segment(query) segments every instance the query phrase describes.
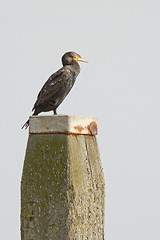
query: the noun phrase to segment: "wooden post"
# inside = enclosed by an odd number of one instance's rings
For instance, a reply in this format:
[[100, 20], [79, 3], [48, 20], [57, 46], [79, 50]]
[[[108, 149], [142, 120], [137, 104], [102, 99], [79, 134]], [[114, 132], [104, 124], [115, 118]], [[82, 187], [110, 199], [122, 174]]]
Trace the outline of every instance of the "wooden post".
[[97, 129], [97, 120], [93, 117], [87, 117], [57, 115], [53, 116], [34, 116], [30, 117], [30, 124], [29, 135], [24, 164], [21, 185], [21, 240], [100, 240], [104, 239], [104, 201], [105, 189], [103, 172], [96, 139]]

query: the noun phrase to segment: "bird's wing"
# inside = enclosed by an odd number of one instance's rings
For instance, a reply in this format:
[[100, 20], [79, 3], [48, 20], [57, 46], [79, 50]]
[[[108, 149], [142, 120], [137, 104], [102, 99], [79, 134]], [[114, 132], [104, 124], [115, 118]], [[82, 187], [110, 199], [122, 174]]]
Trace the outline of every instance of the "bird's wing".
[[63, 86], [70, 76], [71, 74], [70, 70], [62, 68], [60, 69], [49, 77], [49, 78], [45, 83], [39, 93], [37, 97], [37, 99], [33, 107], [32, 112], [35, 108], [36, 107], [46, 103], [59, 89], [59, 88]]

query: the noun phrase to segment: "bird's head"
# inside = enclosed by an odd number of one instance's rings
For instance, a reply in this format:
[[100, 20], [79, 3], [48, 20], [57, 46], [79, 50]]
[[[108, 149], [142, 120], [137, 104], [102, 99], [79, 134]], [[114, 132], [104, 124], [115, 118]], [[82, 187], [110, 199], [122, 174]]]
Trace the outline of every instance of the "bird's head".
[[82, 59], [82, 57], [78, 54], [74, 52], [69, 52], [65, 53], [62, 57], [62, 62], [63, 66], [67, 65], [71, 65], [75, 62], [81, 61], [79, 62], [84, 62], [88, 63], [86, 60]]

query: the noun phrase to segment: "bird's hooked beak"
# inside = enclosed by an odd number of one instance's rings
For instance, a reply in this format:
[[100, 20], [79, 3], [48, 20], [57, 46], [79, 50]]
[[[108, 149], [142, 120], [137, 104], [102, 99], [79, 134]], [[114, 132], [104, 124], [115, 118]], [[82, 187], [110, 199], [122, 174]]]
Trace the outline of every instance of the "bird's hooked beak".
[[89, 62], [79, 57], [76, 57], [75, 60], [77, 61], [89, 63]]

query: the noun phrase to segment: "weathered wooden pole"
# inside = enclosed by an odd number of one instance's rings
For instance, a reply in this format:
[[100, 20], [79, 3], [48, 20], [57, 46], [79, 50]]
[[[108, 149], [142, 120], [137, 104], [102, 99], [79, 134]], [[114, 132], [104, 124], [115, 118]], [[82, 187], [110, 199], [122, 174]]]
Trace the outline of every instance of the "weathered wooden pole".
[[103, 172], [96, 139], [97, 129], [97, 123], [96, 118], [92, 117], [66, 116], [62, 115], [57, 115], [53, 116], [36, 116], [30, 117], [30, 124], [29, 135], [24, 164], [21, 185], [21, 240], [100, 240], [104, 239], [104, 201], [105, 189]]

